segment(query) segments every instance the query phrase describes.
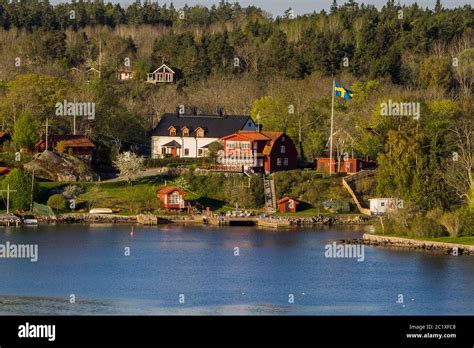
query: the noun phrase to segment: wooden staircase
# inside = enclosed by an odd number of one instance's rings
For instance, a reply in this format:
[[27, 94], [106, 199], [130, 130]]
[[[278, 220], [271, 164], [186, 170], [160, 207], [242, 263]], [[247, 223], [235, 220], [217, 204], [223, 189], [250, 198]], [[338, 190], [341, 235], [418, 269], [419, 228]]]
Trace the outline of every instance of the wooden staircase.
[[351, 183], [362, 178], [376, 176], [377, 172], [376, 170], [363, 170], [355, 174], [342, 178], [342, 183], [344, 188], [348, 191], [357, 207], [360, 213], [371, 216], [370, 208], [364, 207], [353, 190], [350, 184]]
[[275, 213], [276, 211], [276, 201], [275, 188], [274, 181], [272, 178], [264, 176], [263, 178], [264, 182], [264, 186], [265, 206], [265, 211], [268, 213]]

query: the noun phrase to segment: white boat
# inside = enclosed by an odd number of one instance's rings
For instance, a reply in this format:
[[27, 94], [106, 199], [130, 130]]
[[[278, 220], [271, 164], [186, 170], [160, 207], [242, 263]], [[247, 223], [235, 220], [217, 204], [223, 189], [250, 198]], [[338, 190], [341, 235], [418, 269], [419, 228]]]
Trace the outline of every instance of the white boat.
[[23, 224], [28, 225], [37, 225], [38, 223], [38, 222], [34, 215], [24, 215], [22, 216]]
[[89, 211], [89, 214], [113, 214], [112, 209], [108, 208], [94, 208]]

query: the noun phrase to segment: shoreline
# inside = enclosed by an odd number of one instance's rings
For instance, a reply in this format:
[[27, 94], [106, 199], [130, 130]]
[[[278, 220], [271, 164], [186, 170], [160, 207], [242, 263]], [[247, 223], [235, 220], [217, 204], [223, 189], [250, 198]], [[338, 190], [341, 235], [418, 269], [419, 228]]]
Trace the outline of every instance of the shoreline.
[[419, 240], [407, 238], [378, 235], [365, 233], [361, 239], [345, 240], [341, 241], [342, 243], [349, 244], [358, 244], [390, 248], [401, 249], [407, 249], [434, 252], [453, 255], [453, 256], [464, 255], [474, 255], [474, 245], [470, 245], [453, 243], [442, 242], [423, 240]]
[[[281, 222], [285, 222], [292, 226], [335, 225], [370, 225], [371, 221], [370, 217], [365, 217], [358, 215], [319, 215], [310, 217], [284, 216], [269, 216], [261, 219], [266, 221], [276, 223]], [[38, 224], [67, 224], [102, 223], [106, 224], [115, 223], [134, 223], [139, 224], [139, 218], [141, 214], [135, 215], [99, 214], [91, 214], [87, 213], [79, 214], [59, 214], [54, 217], [36, 215]], [[169, 224], [174, 223], [184, 223], [205, 224], [207, 217], [203, 215], [185, 216], [171, 215], [167, 216], [159, 215], [150, 215], [156, 218], [156, 222], [149, 225]], [[260, 217], [258, 216], [251, 216], [252, 220]]]

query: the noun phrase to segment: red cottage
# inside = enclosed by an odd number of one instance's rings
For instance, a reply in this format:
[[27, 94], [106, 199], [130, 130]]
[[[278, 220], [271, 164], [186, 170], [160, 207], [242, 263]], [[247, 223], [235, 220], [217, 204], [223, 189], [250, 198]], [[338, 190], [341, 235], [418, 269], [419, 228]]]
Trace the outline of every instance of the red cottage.
[[292, 213], [296, 212], [296, 207], [299, 203], [299, 202], [286, 196], [286, 197], [283, 198], [277, 201], [278, 209], [281, 213], [294, 212]]
[[184, 196], [185, 194], [183, 190], [177, 187], [170, 186], [166, 186], [157, 191], [162, 207], [168, 212], [173, 211], [181, 211], [186, 208], [185, 203]]
[[282, 170], [289, 170], [297, 168], [297, 160], [298, 154], [295, 146], [292, 140], [283, 132], [239, 131], [220, 139], [224, 142], [224, 151], [220, 161], [223, 166], [240, 166], [243, 171], [251, 169], [256, 172], [262, 172], [269, 173]]
[[[80, 158], [85, 161], [91, 161], [93, 153], [95, 146], [89, 139], [81, 135], [53, 135], [48, 137], [48, 150], [63, 153], [69, 154], [74, 156]], [[46, 150], [46, 141], [42, 138], [35, 146], [35, 152], [42, 152]]]
[[[341, 173], [350, 175], [358, 172], [369, 167], [373, 166], [373, 163], [366, 161], [354, 158], [350, 158], [344, 159], [340, 162], [340, 170], [339, 167], [339, 161], [335, 158], [333, 158], [332, 163], [332, 173], [335, 174]], [[321, 173], [330, 174], [330, 158], [322, 157], [317, 157], [316, 160], [316, 170]]]

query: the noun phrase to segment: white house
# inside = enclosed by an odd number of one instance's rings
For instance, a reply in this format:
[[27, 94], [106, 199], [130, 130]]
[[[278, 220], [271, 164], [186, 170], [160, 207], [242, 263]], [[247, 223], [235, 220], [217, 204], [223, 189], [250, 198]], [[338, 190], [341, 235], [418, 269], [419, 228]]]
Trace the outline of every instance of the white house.
[[176, 72], [166, 65], [162, 64], [161, 66], [152, 72], [147, 74], [147, 83], [151, 83], [155, 84], [160, 83], [173, 83], [175, 80], [175, 76]]
[[369, 199], [370, 205], [370, 210], [372, 215], [381, 215], [386, 213], [390, 211], [396, 210], [403, 207], [403, 201], [399, 199], [395, 198], [371, 198], [373, 199]]
[[127, 69], [122, 69], [117, 71], [117, 79], [120, 81], [125, 81], [132, 80], [134, 77], [134, 71]]
[[208, 154], [208, 146], [212, 143], [223, 137], [241, 130], [257, 130], [257, 126], [250, 116], [230, 115], [225, 115], [222, 113], [215, 115], [180, 114], [178, 112], [164, 114], [156, 128], [151, 131], [151, 154], [152, 158], [163, 158], [168, 156], [186, 158], [191, 158], [206, 157]]

